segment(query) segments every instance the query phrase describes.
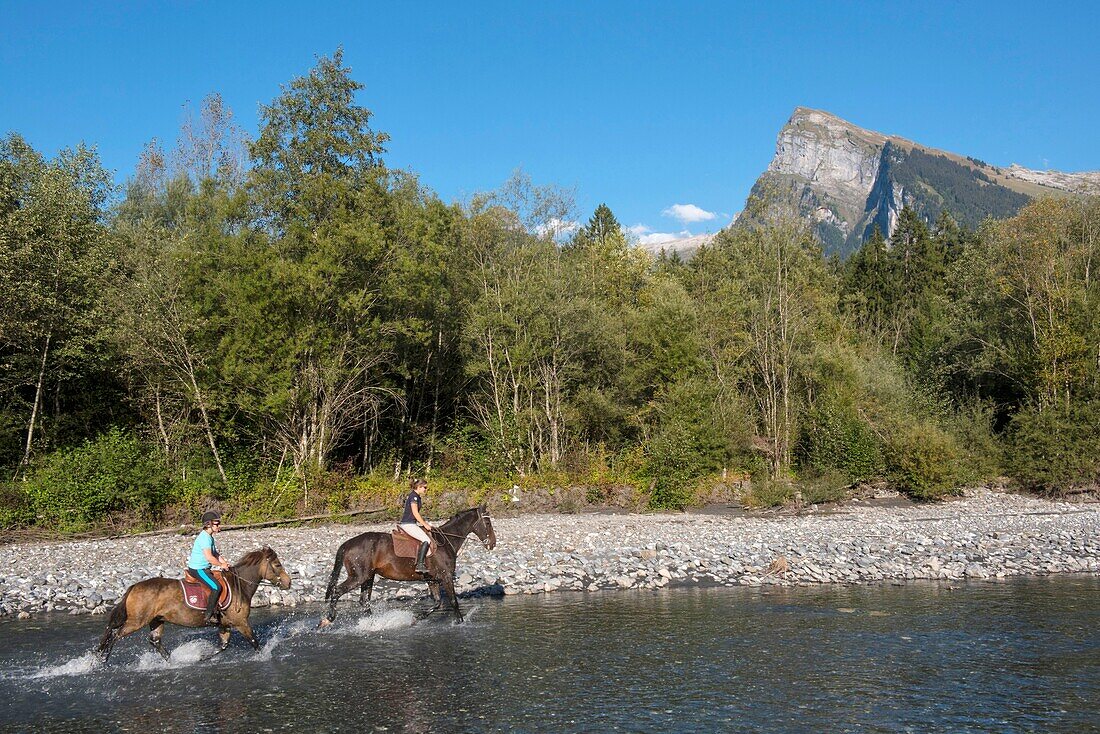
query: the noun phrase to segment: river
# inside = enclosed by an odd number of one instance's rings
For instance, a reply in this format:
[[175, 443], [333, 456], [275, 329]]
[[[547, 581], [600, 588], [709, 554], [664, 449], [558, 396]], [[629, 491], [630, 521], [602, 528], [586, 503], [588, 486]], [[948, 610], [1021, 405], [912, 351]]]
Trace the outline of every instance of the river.
[[236, 636], [229, 650], [213, 659], [212, 632], [168, 628], [166, 638], [173, 657], [164, 663], [137, 634], [119, 642], [107, 668], [97, 664], [88, 652], [105, 624], [105, 617], [46, 615], [27, 621], [0, 621], [0, 731], [327, 732], [331, 731], [700, 732], [925, 732], [1100, 731], [1100, 577], [1064, 576], [970, 583], [762, 588], [691, 588], [470, 599], [465, 625], [437, 616], [415, 623], [407, 605], [392, 604], [364, 617], [354, 603], [342, 604], [337, 625], [321, 633], [313, 631], [321, 610], [315, 606], [259, 611], [253, 617], [263, 648], [257, 655]]

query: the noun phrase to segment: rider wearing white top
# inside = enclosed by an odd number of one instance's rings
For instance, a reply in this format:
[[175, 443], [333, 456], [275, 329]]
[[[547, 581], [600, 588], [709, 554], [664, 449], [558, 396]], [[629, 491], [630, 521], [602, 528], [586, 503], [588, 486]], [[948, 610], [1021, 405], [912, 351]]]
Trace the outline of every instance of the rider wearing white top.
[[428, 573], [425, 561], [430, 545], [429, 533], [433, 527], [423, 516], [420, 510], [423, 495], [427, 489], [427, 481], [423, 479], [417, 479], [412, 481], [410, 486], [411, 490], [405, 501], [403, 515], [399, 525], [407, 534], [421, 541], [417, 556], [416, 571], [422, 573]]

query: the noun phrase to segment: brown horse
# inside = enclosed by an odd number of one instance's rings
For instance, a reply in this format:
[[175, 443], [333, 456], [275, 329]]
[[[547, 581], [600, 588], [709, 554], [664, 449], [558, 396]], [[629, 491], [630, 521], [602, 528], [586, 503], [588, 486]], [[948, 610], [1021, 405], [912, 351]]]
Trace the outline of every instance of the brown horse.
[[[458, 553], [470, 532], [475, 534], [487, 549], [495, 548], [496, 538], [488, 512], [483, 505], [465, 510], [440, 526], [434, 527], [431, 533], [436, 543], [435, 553], [427, 559], [429, 574], [423, 574], [415, 571], [415, 559], [397, 556], [394, 551], [392, 536], [390, 532], [367, 532], [346, 541], [338, 549], [325, 598], [329, 606], [327, 614], [317, 626], [322, 629], [335, 619], [337, 600], [358, 585], [360, 589], [360, 604], [370, 612], [370, 598], [376, 573], [388, 579], [402, 581], [426, 581], [437, 603], [425, 616], [439, 609], [442, 603], [439, 593], [440, 585], [449, 596], [455, 616], [461, 623], [462, 617], [454, 587], [455, 566]], [[342, 569], [346, 569], [348, 575], [344, 582], [336, 585]]]
[[[167, 622], [188, 627], [204, 627], [204, 611], [186, 606], [178, 579], [156, 577], [141, 581], [129, 587], [110, 614], [109, 621], [98, 648], [102, 661], [106, 662], [116, 641], [148, 625], [150, 631], [149, 642], [166, 660], [170, 657], [162, 642], [163, 623]], [[255, 649], [260, 649], [248, 621], [252, 598], [261, 581], [269, 581], [283, 589], [290, 588], [291, 580], [274, 551], [269, 547], [265, 546], [243, 556], [224, 576], [232, 590], [233, 598], [229, 607], [222, 612], [218, 633], [220, 641], [219, 653], [228, 646], [231, 628], [236, 628]]]

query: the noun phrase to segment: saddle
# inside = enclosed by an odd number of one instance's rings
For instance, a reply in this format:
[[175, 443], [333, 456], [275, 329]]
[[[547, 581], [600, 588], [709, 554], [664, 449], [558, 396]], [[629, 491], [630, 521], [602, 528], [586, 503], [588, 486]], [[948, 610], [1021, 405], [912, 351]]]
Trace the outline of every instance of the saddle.
[[[421, 542], [407, 533], [398, 526], [392, 532], [392, 537], [394, 553], [397, 557], [416, 558]], [[429, 557], [434, 555], [436, 544], [433, 537], [430, 541], [428, 555]]]
[[[191, 608], [204, 611], [211, 591], [209, 587], [197, 577], [192, 569], [187, 568], [184, 578], [180, 580], [185, 605]], [[230, 586], [225, 580], [220, 571], [210, 569], [209, 571], [219, 583], [221, 587], [218, 604], [218, 609], [223, 611], [228, 608], [232, 600], [232, 592]]]

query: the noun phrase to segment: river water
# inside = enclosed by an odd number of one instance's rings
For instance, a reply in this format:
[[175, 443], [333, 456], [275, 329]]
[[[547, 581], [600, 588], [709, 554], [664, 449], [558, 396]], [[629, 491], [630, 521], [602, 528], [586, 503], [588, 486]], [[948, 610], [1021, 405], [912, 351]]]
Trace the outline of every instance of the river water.
[[321, 611], [316, 607], [257, 611], [253, 621], [264, 648], [256, 654], [237, 637], [225, 654], [204, 660], [214, 650], [212, 632], [166, 628], [172, 659], [164, 663], [137, 634], [118, 643], [109, 666], [100, 666], [89, 653], [106, 621], [104, 617], [41, 616], [29, 621], [0, 621], [0, 731], [328, 732], [332, 731], [501, 732], [812, 732], [1067, 732], [1100, 731], [1100, 577], [1060, 577], [985, 583], [766, 588], [684, 588], [642, 592], [574, 593], [467, 600], [465, 625], [437, 615], [416, 624], [407, 604], [378, 607], [373, 617], [362, 616], [354, 602], [342, 605], [337, 625], [321, 633], [312, 631]]

